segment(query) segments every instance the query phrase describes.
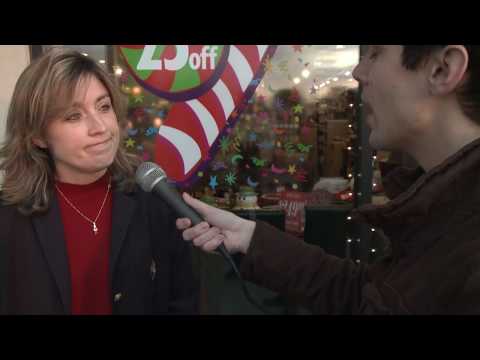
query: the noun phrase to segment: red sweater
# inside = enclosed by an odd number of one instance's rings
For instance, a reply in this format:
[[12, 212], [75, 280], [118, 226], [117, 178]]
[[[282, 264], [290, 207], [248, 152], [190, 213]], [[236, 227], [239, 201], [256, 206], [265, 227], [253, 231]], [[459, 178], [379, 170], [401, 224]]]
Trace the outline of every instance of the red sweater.
[[[112, 194], [111, 189], [99, 218], [96, 223], [98, 230], [96, 236], [93, 231], [93, 225], [76, 212], [65, 200], [57, 190], [57, 197], [59, 202], [64, 231], [71, 281], [72, 314], [112, 314], [111, 286], [109, 270], [109, 264], [111, 233]], [[97, 216], [106, 193], [110, 176], [108, 173], [93, 183], [86, 185], [77, 185], [57, 182], [57, 185], [70, 202], [87, 217], [93, 221]]]

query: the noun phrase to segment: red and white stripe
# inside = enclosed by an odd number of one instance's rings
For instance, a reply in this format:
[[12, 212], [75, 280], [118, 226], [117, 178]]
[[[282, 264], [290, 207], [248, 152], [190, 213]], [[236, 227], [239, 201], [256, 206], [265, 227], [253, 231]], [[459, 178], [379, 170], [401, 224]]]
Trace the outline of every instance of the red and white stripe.
[[178, 182], [185, 181], [203, 161], [207, 160], [210, 148], [226, 125], [228, 118], [243, 99], [244, 93], [263, 61], [263, 57], [268, 49], [268, 45], [231, 45], [228, 58], [228, 62], [224, 71], [215, 85], [208, 91], [197, 99], [175, 103], [170, 110], [163, 126], [160, 127], [156, 143], [155, 160], [168, 175], [170, 179]]

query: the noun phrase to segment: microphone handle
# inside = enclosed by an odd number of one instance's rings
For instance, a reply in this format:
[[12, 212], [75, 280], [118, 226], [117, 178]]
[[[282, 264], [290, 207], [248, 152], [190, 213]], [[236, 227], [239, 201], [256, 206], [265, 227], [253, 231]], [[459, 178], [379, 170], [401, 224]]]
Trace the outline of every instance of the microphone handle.
[[[200, 223], [204, 220], [195, 210], [185, 203], [183, 199], [174, 186], [166, 181], [161, 181], [154, 187], [153, 191], [160, 195], [162, 199], [164, 199], [170, 207], [174, 209], [179, 216], [188, 218], [191, 220], [192, 226], [198, 225]], [[222, 242], [214, 251], [221, 254], [224, 258], [228, 260], [230, 256], [224, 244]]]
[[200, 215], [196, 211], [186, 204], [179, 193], [175, 187], [164, 180], [158, 182], [152, 190], [159, 195], [179, 216], [188, 218], [192, 221], [192, 226], [196, 225], [204, 221]]

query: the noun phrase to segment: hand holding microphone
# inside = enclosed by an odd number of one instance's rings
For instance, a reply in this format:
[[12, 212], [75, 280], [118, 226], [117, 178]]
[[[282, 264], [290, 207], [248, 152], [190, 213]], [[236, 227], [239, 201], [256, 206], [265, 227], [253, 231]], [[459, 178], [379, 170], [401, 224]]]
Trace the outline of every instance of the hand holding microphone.
[[183, 230], [183, 238], [188, 241], [192, 241], [195, 246], [199, 247], [208, 252], [216, 250], [226, 257], [227, 249], [232, 254], [237, 252], [246, 253], [248, 249], [255, 226], [255, 222], [243, 219], [229, 212], [208, 205], [185, 194], [181, 197], [173, 185], [168, 183], [166, 175], [162, 169], [154, 163], [146, 162], [140, 165], [136, 173], [136, 181], [145, 192], [152, 192], [163, 199], [168, 205], [172, 207], [181, 218], [177, 220], [176, 225], [179, 230]]
[[146, 162], [140, 165], [136, 173], [136, 180], [143, 190], [158, 195], [182, 217], [176, 223], [178, 229], [183, 230], [183, 238], [206, 251], [217, 251], [223, 255], [238, 277], [247, 300], [263, 312], [269, 314], [268, 310], [252, 297], [235, 263], [229, 253], [241, 252], [246, 254], [250, 244], [256, 224], [255, 222], [243, 219], [231, 213], [208, 205], [185, 194], [182, 199], [174, 187], [168, 183], [167, 178], [163, 170], [156, 163]]

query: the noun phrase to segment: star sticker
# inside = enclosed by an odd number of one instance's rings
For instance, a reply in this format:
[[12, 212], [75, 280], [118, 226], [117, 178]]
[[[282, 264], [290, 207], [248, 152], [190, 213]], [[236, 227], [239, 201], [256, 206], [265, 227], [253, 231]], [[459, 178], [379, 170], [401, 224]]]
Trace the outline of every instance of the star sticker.
[[144, 96], [143, 94], [139, 94], [135, 96], [134, 97], [134, 101], [135, 103], [139, 103], [143, 102]]
[[300, 112], [300, 115], [303, 111], [303, 106], [301, 104], [297, 104], [297, 105], [293, 107], [293, 111], [295, 114], [299, 114]]
[[288, 169], [288, 173], [292, 174], [291, 175], [295, 174], [296, 170], [296, 166], [294, 165], [289, 165]]
[[218, 186], [217, 177], [218, 176], [210, 176], [210, 180], [209, 185], [212, 189], [214, 191], [216, 190], [214, 189]]
[[315, 86], [312, 86], [309, 91], [310, 91], [310, 95], [315, 95], [317, 92], [317, 88], [316, 90]]
[[236, 177], [234, 173], [230, 172], [225, 177], [225, 182], [231, 186], [235, 184], [236, 182]]
[[134, 140], [130, 138], [128, 138], [125, 143], [127, 148], [133, 148], [135, 145], [135, 140]]
[[222, 152], [227, 152], [230, 145], [230, 140], [228, 138], [224, 137], [220, 140], [220, 145]]

